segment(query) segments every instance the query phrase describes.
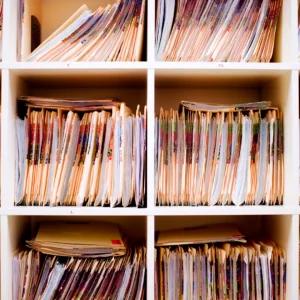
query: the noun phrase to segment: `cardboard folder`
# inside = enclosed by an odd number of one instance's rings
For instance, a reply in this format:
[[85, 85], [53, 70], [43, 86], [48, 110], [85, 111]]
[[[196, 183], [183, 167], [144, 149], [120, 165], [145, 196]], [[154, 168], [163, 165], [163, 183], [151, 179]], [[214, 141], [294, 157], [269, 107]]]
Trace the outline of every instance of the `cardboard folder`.
[[186, 245], [191, 244], [215, 243], [218, 242], [246, 242], [243, 235], [234, 225], [230, 224], [216, 224], [214, 225], [209, 225], [196, 228], [190, 228], [178, 229], [163, 231], [159, 232], [156, 244], [156, 246]]
[[124, 255], [126, 251], [122, 238], [117, 225], [107, 223], [91, 222], [83, 223], [61, 222], [41, 223], [35, 239], [27, 242], [28, 246], [36, 250], [47, 254], [67, 256], [99, 257], [101, 256]]

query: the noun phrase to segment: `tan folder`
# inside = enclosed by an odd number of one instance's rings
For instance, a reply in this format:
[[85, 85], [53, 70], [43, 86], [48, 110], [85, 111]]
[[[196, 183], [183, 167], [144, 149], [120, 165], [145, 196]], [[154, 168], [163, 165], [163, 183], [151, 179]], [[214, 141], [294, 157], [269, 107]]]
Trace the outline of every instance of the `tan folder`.
[[126, 251], [120, 232], [117, 225], [108, 223], [92, 222], [83, 222], [78, 223], [72, 222], [47, 222], [45, 223], [41, 223], [35, 239], [26, 242], [30, 247], [45, 254], [60, 255], [64, 254], [74, 256], [98, 256], [123, 255]]
[[209, 225], [197, 228], [176, 229], [172, 230], [163, 231], [159, 232], [157, 241], [155, 246], [187, 245], [185, 244], [200, 244], [222, 242], [246, 242], [242, 233], [232, 224], [216, 224], [212, 225]]

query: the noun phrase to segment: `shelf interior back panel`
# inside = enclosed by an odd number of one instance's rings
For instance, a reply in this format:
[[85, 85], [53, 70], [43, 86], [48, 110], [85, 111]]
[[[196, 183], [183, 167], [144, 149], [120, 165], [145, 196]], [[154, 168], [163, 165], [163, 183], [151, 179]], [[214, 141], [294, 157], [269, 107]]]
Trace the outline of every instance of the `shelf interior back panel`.
[[58, 72], [55, 70], [21, 70], [17, 71], [13, 71], [12, 75], [26, 88], [17, 93], [20, 97], [20, 92], [26, 91], [29, 95], [45, 97], [56, 97], [85, 98], [89, 97], [94, 98], [112, 97], [126, 103], [135, 113], [138, 103], [142, 109], [146, 102], [146, 90], [147, 74], [145, 70], [123, 70], [121, 73], [120, 70], [88, 70], [75, 73], [70, 70], [63, 72]]

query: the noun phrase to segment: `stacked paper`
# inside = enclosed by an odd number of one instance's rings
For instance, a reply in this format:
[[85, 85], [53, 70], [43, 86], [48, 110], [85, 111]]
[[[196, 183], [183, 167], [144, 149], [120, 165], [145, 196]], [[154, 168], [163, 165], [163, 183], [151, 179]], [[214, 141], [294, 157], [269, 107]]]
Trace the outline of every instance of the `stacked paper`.
[[133, 299], [140, 300], [144, 299], [145, 293], [146, 261], [146, 252], [144, 247], [131, 247], [130, 251], [123, 257], [102, 258], [92, 259], [53, 256], [49, 255], [45, 257], [38, 252], [31, 250], [19, 250], [15, 251], [13, 261], [13, 300], [54, 299]]
[[235, 225], [231, 224], [214, 224], [216, 225], [201, 226], [203, 227], [195, 228], [178, 229], [163, 231], [159, 231], [156, 246], [166, 246], [179, 245], [200, 244], [222, 242], [246, 242], [243, 233], [242, 235]]
[[205, 205], [255, 205], [264, 204], [271, 205], [282, 204], [283, 198], [283, 128], [282, 113], [276, 108], [272, 108], [268, 102], [259, 102], [226, 106], [222, 105], [194, 103], [183, 101], [179, 111], [174, 110], [166, 111], [161, 109], [160, 114], [155, 123], [155, 192], [158, 205], [190, 205], [194, 206]]
[[210, 0], [205, 1], [158, 0], [156, 16], [156, 59], [168, 61], [199, 61], [210, 62], [214, 61], [235, 62], [270, 62], [273, 52], [276, 29], [282, 3], [282, 0], [263, 0], [245, 1], [241, 0], [229, 1]]
[[137, 207], [144, 207], [145, 183], [146, 145], [146, 107], [142, 115], [138, 107], [135, 115], [122, 103], [109, 99], [95, 100], [48, 99], [28, 97], [22, 97], [22, 101], [26, 100], [30, 104], [27, 113], [24, 119], [17, 117], [16, 122], [17, 133], [16, 196], [15, 204], [49, 206], [65, 205], [112, 206], [129, 206], [135, 202]]
[[97, 110], [110, 110], [114, 107], [119, 108], [121, 103], [115, 99], [111, 98], [103, 99], [72, 99], [64, 98], [66, 99], [58, 98], [49, 98], [29, 96], [21, 96], [18, 100], [24, 101], [28, 106], [36, 108], [57, 109], [61, 109], [65, 111], [71, 110], [74, 111], [84, 111], [82, 112]]
[[30, 11], [29, 5], [26, 0], [23, 5], [19, 4], [19, 27], [18, 44], [22, 46], [19, 49], [19, 55], [22, 61], [27, 61], [31, 62], [36, 61], [42, 62], [59, 61], [137, 61], [141, 59], [144, 28], [145, 0], [134, 0], [132, 1], [121, 1], [105, 7], [99, 7], [95, 12], [91, 12], [85, 4], [81, 7], [63, 24], [50, 36], [30, 54], [28, 47], [28, 40], [30, 40], [30, 35], [28, 35], [28, 26]]
[[207, 103], [190, 102], [186, 101], [182, 101], [181, 103], [181, 107], [183, 107], [191, 111], [203, 111], [218, 112], [222, 111], [227, 112], [231, 112], [235, 111], [251, 109], [253, 110], [258, 109], [262, 109], [267, 108], [271, 106], [271, 102], [269, 101], [264, 101], [249, 103], [229, 104]]
[[159, 247], [156, 252], [155, 277], [155, 299], [241, 299], [245, 300], [254, 299], [286, 299], [286, 261], [287, 263], [286, 251], [278, 246], [272, 241], [263, 239], [243, 244], [228, 243], [222, 244], [205, 244], [200, 246], [172, 247]]
[[124, 245], [118, 228], [116, 225], [107, 223], [82, 223], [52, 222], [50, 223], [41, 223], [35, 239], [26, 242], [29, 247], [35, 250], [46, 254], [62, 256], [83, 257], [97, 257], [118, 256], [126, 254], [126, 249]]

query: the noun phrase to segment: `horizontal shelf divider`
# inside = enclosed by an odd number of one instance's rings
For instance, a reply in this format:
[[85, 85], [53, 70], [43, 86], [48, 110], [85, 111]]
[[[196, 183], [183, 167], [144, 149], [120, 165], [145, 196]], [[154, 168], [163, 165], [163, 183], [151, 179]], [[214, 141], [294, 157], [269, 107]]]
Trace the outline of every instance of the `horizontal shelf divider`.
[[167, 207], [141, 208], [130, 207], [122, 208], [98, 207], [41, 207], [23, 206], [25, 207], [17, 206], [19, 207], [6, 208], [0, 208], [0, 215], [18, 215], [33, 216], [37, 215], [46, 216], [122, 216], [173, 216], [195, 215], [203, 216], [208, 215], [212, 216], [225, 215], [287, 215], [300, 214], [300, 207], [284, 206], [240, 206], [242, 207], [231, 206], [217, 207], [219, 206], [191, 207]]
[[296, 70], [300, 69], [300, 64], [294, 63], [251, 63], [227, 62], [229, 63], [223, 62], [157, 62], [153, 65], [155, 69], [188, 69], [195, 70], [199, 69], [204, 70]]
[[35, 70], [58, 69], [68, 69], [73, 70], [80, 69], [78, 70], [87, 69], [92, 69], [90, 70], [99, 69], [146, 69], [150, 66], [148, 62], [75, 62], [69, 61], [71, 62], [3, 62], [2, 65], [3, 68], [12, 69], [18, 69], [22, 70], [31, 69]]
[[207, 206], [203, 207], [199, 206], [200, 207], [168, 207], [167, 209], [164, 207], [155, 207], [155, 216], [164, 216], [172, 215], [176, 216], [185, 215], [208, 215], [212, 216], [217, 215], [283, 215], [298, 214], [300, 211], [298, 207], [282, 206], [238, 206], [240, 207], [234, 206], [226, 206], [222, 207], [218, 206]]
[[3, 61], [0, 65], [0, 69], [23, 70], [61, 70], [59, 69], [68, 70], [86, 70], [109, 69], [155, 69], [159, 70], [164, 69], [176, 69], [199, 70], [237, 70], [235, 71], [244, 70], [300, 70], [300, 63], [250, 63], [214, 62], [210, 63], [196, 62], [150, 62], [146, 61], [138, 62], [69, 62], [7, 62]]
[[73, 216], [71, 215], [78, 216], [147, 216], [148, 214], [147, 208], [139, 208], [131, 207], [121, 208], [99, 207], [78, 207], [74, 206], [64, 207], [31, 207], [33, 206], [21, 207], [16, 207], [7, 209], [7, 215], [25, 215], [29, 216], [34, 215], [57, 216]]

